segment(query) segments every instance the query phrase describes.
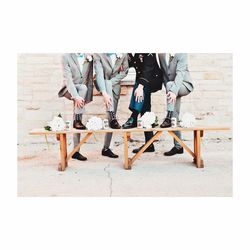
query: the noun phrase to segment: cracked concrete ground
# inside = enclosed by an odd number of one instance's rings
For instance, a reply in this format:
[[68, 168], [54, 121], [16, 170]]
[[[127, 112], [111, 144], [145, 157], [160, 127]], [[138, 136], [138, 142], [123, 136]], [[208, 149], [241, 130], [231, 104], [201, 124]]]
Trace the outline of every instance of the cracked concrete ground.
[[[84, 145], [80, 151], [89, 158], [87, 162], [80, 162], [76, 160], [69, 160], [69, 166], [64, 173], [57, 171], [57, 167], [59, 159], [59, 144], [53, 141], [49, 144], [49, 150], [45, 143], [22, 145], [18, 145], [18, 196], [103, 196], [107, 197], [112, 196], [130, 196], [134, 197], [145, 196], [232, 196], [232, 142], [230, 139], [216, 140], [203, 140], [202, 147], [203, 157], [205, 164], [205, 169], [196, 169], [192, 163], [192, 160], [188, 153], [167, 158], [163, 156], [163, 152], [172, 147], [172, 141], [163, 139], [155, 143], [156, 152], [144, 154], [135, 162], [131, 170], [123, 170], [123, 146], [121, 138], [115, 138], [114, 151], [121, 156], [117, 159], [111, 159], [101, 156], [100, 153], [102, 146], [102, 138], [97, 140], [94, 138]], [[129, 152], [132, 156], [132, 149], [141, 145], [141, 142], [130, 142]], [[187, 140], [187, 144], [191, 147], [193, 142]]]

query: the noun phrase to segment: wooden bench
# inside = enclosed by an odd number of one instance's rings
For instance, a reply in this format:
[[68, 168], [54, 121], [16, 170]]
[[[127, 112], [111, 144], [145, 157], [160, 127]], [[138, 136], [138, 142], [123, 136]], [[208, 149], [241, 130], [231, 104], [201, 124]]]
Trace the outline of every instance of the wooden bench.
[[[128, 170], [132, 165], [139, 156], [147, 149], [149, 145], [157, 139], [163, 132], [167, 132], [182, 145], [183, 148], [190, 154], [193, 159], [194, 164], [199, 168], [203, 168], [204, 164], [203, 160], [201, 156], [201, 139], [203, 136], [205, 131], [230, 130], [230, 128], [226, 127], [212, 127], [200, 126], [202, 127], [184, 128], [179, 127], [173, 128], [159, 128], [159, 127], [148, 129], [140, 129], [136, 128], [130, 129], [121, 129], [117, 130], [113, 129], [89, 131], [90, 130], [80, 130], [72, 129], [68, 131], [58, 131], [60, 132], [47, 131], [44, 129], [34, 129], [30, 131], [30, 135], [55, 135], [60, 142], [60, 156], [61, 160], [58, 167], [58, 171], [64, 171], [67, 166], [69, 161], [74, 153], [81, 147], [81, 145], [89, 139], [91, 135], [101, 133], [113, 132], [114, 133], [122, 133], [124, 140], [124, 168]], [[155, 132], [154, 136], [144, 145], [138, 153], [134, 154], [132, 158], [129, 158], [128, 151], [128, 145], [131, 133], [145, 132], [146, 131], [151, 131]], [[74, 133], [79, 133], [84, 134], [84, 136], [79, 143], [68, 155], [67, 150], [67, 135]], [[193, 133], [193, 151], [180, 139], [175, 135], [174, 131], [179, 131], [186, 132], [188, 131]]]

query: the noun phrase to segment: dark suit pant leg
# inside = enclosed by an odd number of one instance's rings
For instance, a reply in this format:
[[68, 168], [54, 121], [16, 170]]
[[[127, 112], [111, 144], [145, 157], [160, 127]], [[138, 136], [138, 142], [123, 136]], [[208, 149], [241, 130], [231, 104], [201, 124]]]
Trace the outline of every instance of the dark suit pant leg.
[[[150, 112], [151, 110], [151, 93], [150, 89], [145, 86], [144, 89], [144, 99], [143, 106], [141, 110], [141, 115], [142, 115], [147, 112]], [[154, 135], [153, 132], [144, 132], [145, 138], [145, 142], [149, 141], [153, 136]]]
[[[139, 112], [137, 113], [141, 113], [142, 109], [143, 109], [144, 101], [144, 100], [141, 102], [136, 102], [135, 98], [134, 93], [138, 86], [139, 85], [138, 82], [135, 82], [132, 93], [130, 101], [129, 109], [133, 112], [135, 110]], [[145, 96], [145, 92], [144, 90], [144, 94]]]

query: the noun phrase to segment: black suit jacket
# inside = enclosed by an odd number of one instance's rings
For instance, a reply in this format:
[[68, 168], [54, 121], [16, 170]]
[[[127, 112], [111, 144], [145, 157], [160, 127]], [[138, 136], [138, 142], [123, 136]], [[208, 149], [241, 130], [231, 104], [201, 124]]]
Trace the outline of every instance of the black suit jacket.
[[157, 62], [156, 55], [155, 53], [135, 53], [134, 57], [130, 52], [128, 55], [129, 65], [129, 67], [134, 67], [136, 71], [136, 81], [143, 85], [148, 87], [152, 93], [162, 89], [163, 79], [163, 73], [159, 66]]

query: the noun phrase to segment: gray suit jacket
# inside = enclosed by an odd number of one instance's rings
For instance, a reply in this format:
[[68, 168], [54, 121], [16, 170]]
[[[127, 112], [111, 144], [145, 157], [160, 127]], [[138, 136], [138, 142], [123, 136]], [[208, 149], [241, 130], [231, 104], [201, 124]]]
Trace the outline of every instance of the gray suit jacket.
[[58, 94], [59, 97], [63, 97], [67, 91], [71, 94], [72, 98], [79, 96], [76, 89], [75, 84], [84, 84], [86, 85], [88, 89], [85, 102], [86, 101], [88, 102], [92, 101], [93, 97], [93, 61], [89, 62], [85, 60], [82, 71], [80, 70], [80, 66], [78, 62], [77, 55], [74, 53], [67, 53], [69, 54], [64, 54], [62, 58], [63, 70], [63, 85]]
[[193, 86], [193, 82], [190, 75], [188, 68], [188, 61], [187, 54], [185, 53], [176, 53], [169, 65], [168, 66], [168, 62], [166, 62], [166, 53], [160, 53], [158, 54], [161, 68], [163, 72], [163, 74], [164, 84], [165, 84], [170, 81], [174, 81], [174, 83], [170, 91], [176, 94], [177, 95], [180, 88], [181, 84], [183, 84], [187, 87], [189, 91], [192, 91], [194, 87]]
[[122, 79], [127, 75], [129, 68], [128, 62], [128, 58], [126, 53], [122, 54], [122, 57], [117, 59], [115, 64], [113, 68], [112, 67], [112, 63], [110, 57], [105, 53], [101, 53], [97, 54], [94, 54], [94, 67], [96, 75], [96, 82], [98, 87], [101, 92], [106, 91], [106, 84], [112, 84], [112, 88], [116, 95], [120, 95], [121, 88], [120, 84]]

